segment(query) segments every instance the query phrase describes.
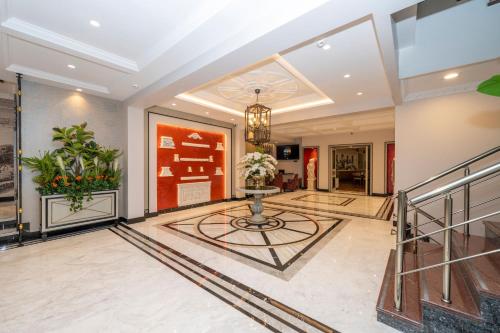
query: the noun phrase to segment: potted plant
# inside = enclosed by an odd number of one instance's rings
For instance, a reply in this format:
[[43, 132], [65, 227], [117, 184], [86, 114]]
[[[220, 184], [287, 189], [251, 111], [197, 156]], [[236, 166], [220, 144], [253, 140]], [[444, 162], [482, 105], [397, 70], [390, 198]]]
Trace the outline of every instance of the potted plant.
[[59, 143], [61, 147], [53, 151], [47, 151], [37, 157], [22, 158], [24, 165], [37, 173], [33, 179], [37, 186], [36, 190], [40, 193], [42, 201], [42, 234], [46, 235], [46, 231], [55, 230], [113, 219], [117, 219], [117, 193], [121, 180], [121, 171], [117, 160], [121, 153], [116, 149], [107, 148], [96, 143], [93, 132], [87, 129], [87, 123], [67, 127], [53, 129], [52, 140]]
[[271, 181], [274, 177], [276, 172], [277, 160], [272, 156], [263, 152], [261, 149], [257, 149], [257, 151], [253, 153], [248, 153], [242, 157], [238, 164], [241, 172], [241, 176], [247, 181], [251, 181], [256, 188], [262, 187], [265, 185], [265, 181], [266, 177]]

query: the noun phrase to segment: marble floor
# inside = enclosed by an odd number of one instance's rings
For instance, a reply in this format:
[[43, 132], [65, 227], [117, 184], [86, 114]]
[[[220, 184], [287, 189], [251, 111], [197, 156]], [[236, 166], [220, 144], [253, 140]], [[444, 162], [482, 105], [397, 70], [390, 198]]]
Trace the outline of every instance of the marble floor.
[[323, 212], [341, 214], [376, 219], [389, 220], [391, 216], [393, 207], [392, 197], [369, 196], [362, 194], [356, 194], [352, 192], [333, 192], [335, 193], [321, 192], [297, 191], [273, 196], [266, 198], [264, 202], [276, 204], [294, 208], [307, 208], [319, 212]]
[[[396, 332], [376, 320], [375, 306], [389, 251], [394, 245], [390, 221], [322, 211], [311, 208], [309, 202], [291, 199], [312, 193], [297, 191], [292, 198], [285, 200], [286, 194], [266, 199], [264, 214], [269, 217], [269, 224], [257, 230], [246, 224], [249, 201], [221, 203], [162, 215], [131, 225], [121, 224], [111, 228], [0, 252], [0, 282], [3, 287], [0, 299], [0, 332], [291, 332]], [[326, 201], [329, 207], [346, 207], [355, 202], [346, 203], [350, 198], [313, 197], [304, 199]], [[279, 203], [268, 202], [282, 196]], [[286, 203], [300, 207], [288, 207]]]

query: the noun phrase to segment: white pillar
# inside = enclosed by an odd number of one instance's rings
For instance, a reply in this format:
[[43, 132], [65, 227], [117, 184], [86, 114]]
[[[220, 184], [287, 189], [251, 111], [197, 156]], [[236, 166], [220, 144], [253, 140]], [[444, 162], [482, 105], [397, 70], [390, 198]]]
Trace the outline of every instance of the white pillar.
[[126, 206], [125, 215], [126, 219], [131, 219], [144, 217], [144, 200], [145, 196], [144, 189], [144, 174], [145, 170], [144, 151], [144, 110], [139, 108], [128, 106], [126, 109], [127, 124], [126, 129], [126, 149], [125, 153], [126, 165], [126, 171], [124, 175], [124, 182]]

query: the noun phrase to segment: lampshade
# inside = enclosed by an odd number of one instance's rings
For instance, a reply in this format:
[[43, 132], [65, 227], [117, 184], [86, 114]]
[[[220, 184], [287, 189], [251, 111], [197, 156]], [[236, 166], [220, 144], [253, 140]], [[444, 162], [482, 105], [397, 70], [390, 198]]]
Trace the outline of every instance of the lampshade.
[[260, 89], [256, 89], [255, 91], [257, 95], [257, 103], [247, 107], [245, 111], [245, 139], [246, 141], [255, 145], [260, 145], [264, 143], [268, 143], [270, 141], [271, 133], [271, 108], [270, 108], [258, 103], [258, 94], [260, 93]]

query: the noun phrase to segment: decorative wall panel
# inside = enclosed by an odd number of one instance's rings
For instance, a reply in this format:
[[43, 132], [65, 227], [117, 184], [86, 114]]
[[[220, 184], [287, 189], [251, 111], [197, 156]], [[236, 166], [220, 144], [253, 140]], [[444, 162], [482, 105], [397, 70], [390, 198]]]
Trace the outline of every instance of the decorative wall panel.
[[226, 134], [206, 131], [167, 124], [159, 123], [156, 126], [156, 140], [157, 194], [157, 210], [173, 208], [180, 206], [224, 199], [226, 194], [226, 187], [224, 174], [226, 166], [225, 157]]

